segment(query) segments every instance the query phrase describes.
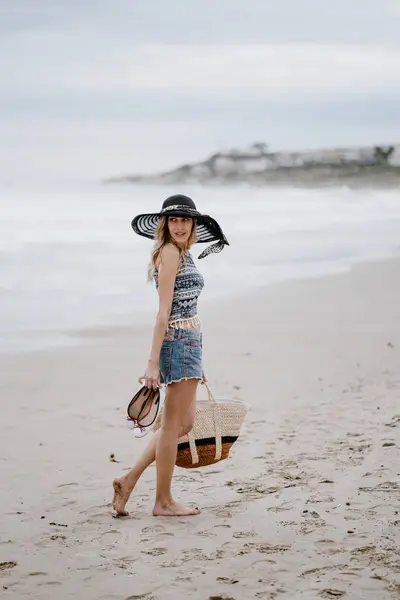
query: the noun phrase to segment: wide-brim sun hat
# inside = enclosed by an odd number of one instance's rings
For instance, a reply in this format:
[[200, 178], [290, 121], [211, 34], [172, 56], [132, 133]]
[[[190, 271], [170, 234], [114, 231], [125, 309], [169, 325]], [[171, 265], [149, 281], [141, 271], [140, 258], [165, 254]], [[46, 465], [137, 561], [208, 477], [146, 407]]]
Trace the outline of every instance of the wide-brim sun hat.
[[200, 259], [212, 253], [217, 253], [221, 251], [225, 245], [229, 245], [228, 241], [217, 221], [212, 217], [198, 211], [194, 202], [190, 197], [181, 194], [177, 194], [169, 197], [163, 202], [161, 210], [155, 213], [151, 213], [139, 214], [132, 220], [131, 225], [133, 229], [137, 234], [150, 239], [155, 239], [155, 234], [161, 218], [170, 216], [183, 217], [190, 217], [195, 220], [196, 234], [196, 243], [201, 243], [216, 242], [202, 251], [198, 258]]

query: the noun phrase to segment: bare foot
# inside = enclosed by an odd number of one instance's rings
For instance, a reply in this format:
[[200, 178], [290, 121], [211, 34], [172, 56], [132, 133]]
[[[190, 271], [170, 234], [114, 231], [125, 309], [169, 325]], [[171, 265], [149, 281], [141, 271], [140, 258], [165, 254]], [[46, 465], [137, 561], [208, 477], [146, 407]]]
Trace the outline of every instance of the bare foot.
[[153, 511], [153, 516], [166, 516], [170, 517], [177, 516], [189, 516], [196, 515], [200, 514], [200, 509], [193, 507], [189, 507], [172, 500], [171, 502], [164, 504], [156, 502]]
[[123, 516], [127, 516], [129, 513], [125, 510], [125, 506], [129, 499], [130, 495], [132, 491], [127, 485], [123, 478], [121, 479], [115, 479], [113, 482], [114, 494], [112, 504], [114, 509], [118, 515]]

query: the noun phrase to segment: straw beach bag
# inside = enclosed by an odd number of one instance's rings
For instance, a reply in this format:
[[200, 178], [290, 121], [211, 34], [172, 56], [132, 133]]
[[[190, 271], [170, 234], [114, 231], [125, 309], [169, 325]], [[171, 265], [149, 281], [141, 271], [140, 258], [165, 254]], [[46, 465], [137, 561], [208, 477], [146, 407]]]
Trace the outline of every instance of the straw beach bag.
[[[209, 399], [196, 401], [196, 414], [193, 428], [189, 434], [179, 438], [176, 465], [183, 468], [196, 468], [213, 464], [228, 457], [231, 447], [237, 441], [246, 414], [249, 407], [241, 401], [223, 400], [216, 401], [206, 383]], [[153, 432], [160, 428], [161, 424], [162, 413], [160, 412], [153, 428]]]

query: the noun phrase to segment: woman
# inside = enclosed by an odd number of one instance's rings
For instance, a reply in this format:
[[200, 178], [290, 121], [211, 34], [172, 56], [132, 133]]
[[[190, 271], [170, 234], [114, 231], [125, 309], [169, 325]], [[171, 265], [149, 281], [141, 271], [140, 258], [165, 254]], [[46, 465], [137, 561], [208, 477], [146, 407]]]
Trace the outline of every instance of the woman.
[[149, 270], [149, 279], [154, 278], [159, 296], [159, 308], [153, 332], [152, 344], [145, 374], [138, 381], [146, 386], [157, 390], [163, 383], [166, 387], [165, 400], [161, 427], [153, 436], [144, 452], [137, 462], [125, 476], [113, 482], [114, 492], [113, 507], [119, 515], [126, 516], [125, 506], [140, 476], [149, 465], [156, 461], [156, 495], [153, 516], [186, 516], [199, 514], [199, 510], [179, 503], [172, 498], [171, 483], [176, 460], [178, 439], [192, 430], [195, 414], [197, 384], [205, 380], [202, 364], [202, 340], [201, 325], [197, 312], [197, 301], [205, 282], [195, 265], [190, 250], [194, 242], [218, 242], [202, 251], [199, 258], [221, 251], [228, 242], [219, 225], [211, 216], [200, 214], [191, 198], [183, 195], [174, 195], [165, 200], [159, 213], [139, 215], [132, 220], [132, 228], [138, 234], [156, 241], [152, 254]]

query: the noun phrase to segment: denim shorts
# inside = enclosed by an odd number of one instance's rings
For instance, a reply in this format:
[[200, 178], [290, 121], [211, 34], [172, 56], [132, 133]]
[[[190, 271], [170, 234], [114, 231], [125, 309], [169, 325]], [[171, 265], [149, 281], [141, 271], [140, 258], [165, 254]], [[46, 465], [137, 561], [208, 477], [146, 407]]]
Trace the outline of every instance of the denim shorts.
[[202, 333], [196, 330], [176, 329], [169, 329], [162, 344], [160, 355], [160, 377], [161, 383], [167, 385], [171, 383], [193, 378], [202, 380]]

